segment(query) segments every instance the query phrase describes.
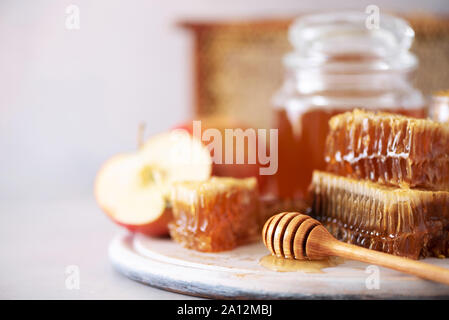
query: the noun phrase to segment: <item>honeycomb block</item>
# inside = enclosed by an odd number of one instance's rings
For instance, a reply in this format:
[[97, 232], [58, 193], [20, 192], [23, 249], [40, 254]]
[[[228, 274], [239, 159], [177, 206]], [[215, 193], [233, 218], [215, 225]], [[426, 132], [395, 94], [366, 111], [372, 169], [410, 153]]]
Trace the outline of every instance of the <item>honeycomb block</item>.
[[386, 186], [368, 181], [356, 180], [318, 171], [314, 171], [310, 189], [312, 202], [312, 213], [337, 239], [364, 247], [414, 259], [430, 256], [442, 257], [449, 256], [449, 192], [443, 191], [438, 192], [413, 189], [403, 189]]
[[449, 191], [449, 126], [429, 120], [412, 118], [393, 114], [367, 112], [356, 109], [352, 112], [348, 112], [335, 116], [329, 121], [330, 131], [327, 137], [325, 153], [326, 171], [348, 177], [359, 179], [367, 179], [372, 181], [390, 185], [411, 188], [423, 188], [431, 190], [442, 190]]
[[261, 225], [259, 214], [259, 199], [256, 178], [241, 179], [212, 177], [211, 179], [201, 182], [181, 182], [174, 185], [171, 194], [171, 198], [174, 220], [169, 224], [170, 235], [177, 242], [188, 248], [206, 252], [213, 252], [229, 250], [259, 238]]

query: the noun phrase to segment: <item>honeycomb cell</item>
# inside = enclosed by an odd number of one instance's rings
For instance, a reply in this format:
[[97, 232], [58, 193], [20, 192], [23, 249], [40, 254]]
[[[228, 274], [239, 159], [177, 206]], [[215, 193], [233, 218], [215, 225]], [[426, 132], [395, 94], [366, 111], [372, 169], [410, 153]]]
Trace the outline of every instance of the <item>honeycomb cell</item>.
[[326, 140], [325, 156], [326, 166], [326, 171], [340, 175], [357, 179], [365, 179], [389, 185], [410, 188], [422, 188], [436, 191], [441, 190], [449, 191], [449, 125], [428, 120], [419, 119], [386, 113], [376, 113], [357, 110], [347, 112], [333, 117], [329, 122], [330, 130]]
[[259, 213], [259, 198], [256, 178], [241, 179], [212, 177], [211, 179], [201, 182], [181, 182], [174, 185], [171, 194], [171, 200], [174, 219], [169, 226], [170, 234], [173, 239], [185, 247], [206, 252], [214, 252], [232, 249], [240, 245], [248, 243], [259, 238], [261, 223]]
[[415, 189], [406, 189], [387, 186], [364, 180], [356, 180], [318, 171], [314, 171], [310, 188], [312, 213], [337, 239], [368, 248], [414, 259], [430, 256], [443, 257], [449, 256], [449, 192], [443, 191], [438, 192]]

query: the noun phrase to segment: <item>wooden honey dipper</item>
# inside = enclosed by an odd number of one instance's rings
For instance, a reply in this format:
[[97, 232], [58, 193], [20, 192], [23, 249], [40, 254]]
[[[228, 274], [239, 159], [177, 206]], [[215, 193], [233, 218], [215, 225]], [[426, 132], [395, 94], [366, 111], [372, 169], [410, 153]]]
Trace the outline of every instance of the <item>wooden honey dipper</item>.
[[449, 285], [449, 269], [444, 268], [413, 260], [341, 242], [334, 238], [321, 223], [307, 215], [296, 212], [284, 212], [273, 216], [265, 223], [262, 233], [263, 241], [265, 245], [274, 256], [285, 258], [303, 260], [319, 260], [329, 256], [336, 256], [378, 265], [420, 277], [426, 279], [442, 283]]

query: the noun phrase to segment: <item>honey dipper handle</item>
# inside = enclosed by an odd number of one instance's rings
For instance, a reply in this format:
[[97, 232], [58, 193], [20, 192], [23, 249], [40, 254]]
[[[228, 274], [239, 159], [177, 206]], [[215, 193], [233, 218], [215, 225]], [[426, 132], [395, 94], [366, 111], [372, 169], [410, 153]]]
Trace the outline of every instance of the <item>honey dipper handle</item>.
[[406, 258], [396, 256], [389, 254], [352, 245], [341, 242], [334, 239], [334, 241], [329, 241], [326, 245], [329, 254], [341, 257], [360, 261], [385, 267], [406, 273], [414, 275], [418, 277], [442, 283], [449, 285], [449, 269], [444, 268]]
[[444, 268], [406, 258], [400, 257], [385, 253], [341, 242], [336, 239], [322, 226], [318, 226], [310, 232], [306, 248], [307, 254], [312, 260], [324, 256], [337, 256], [354, 260], [360, 261], [385, 267], [420, 277], [426, 279], [442, 283], [449, 285], [449, 269]]

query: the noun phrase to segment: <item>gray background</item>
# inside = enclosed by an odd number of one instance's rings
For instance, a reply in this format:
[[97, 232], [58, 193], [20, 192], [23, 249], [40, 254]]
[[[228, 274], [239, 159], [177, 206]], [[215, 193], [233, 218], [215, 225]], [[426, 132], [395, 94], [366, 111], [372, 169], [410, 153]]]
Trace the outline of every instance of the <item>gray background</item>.
[[[138, 123], [147, 122], [147, 134], [156, 133], [172, 126], [188, 117], [191, 98], [190, 35], [174, 26], [181, 18], [226, 19], [259, 17], [290, 16], [295, 12], [351, 8], [363, 11], [367, 4], [377, 4], [382, 11], [427, 11], [449, 14], [448, 0], [406, 1], [345, 1], [341, 6], [331, 1], [264, 0], [224, 1], [199, 0], [131, 1], [94, 0], [44, 1], [0, 0], [0, 258], [0, 298], [186, 298], [133, 283], [112, 271], [106, 253], [108, 242], [119, 230], [97, 209], [92, 194], [93, 178], [102, 162], [114, 153], [136, 149]], [[79, 265], [81, 273], [81, 290], [65, 289], [65, 267], [72, 264]], [[80, 30], [70, 31], [65, 28], [66, 6], [76, 4], [80, 10]]]

